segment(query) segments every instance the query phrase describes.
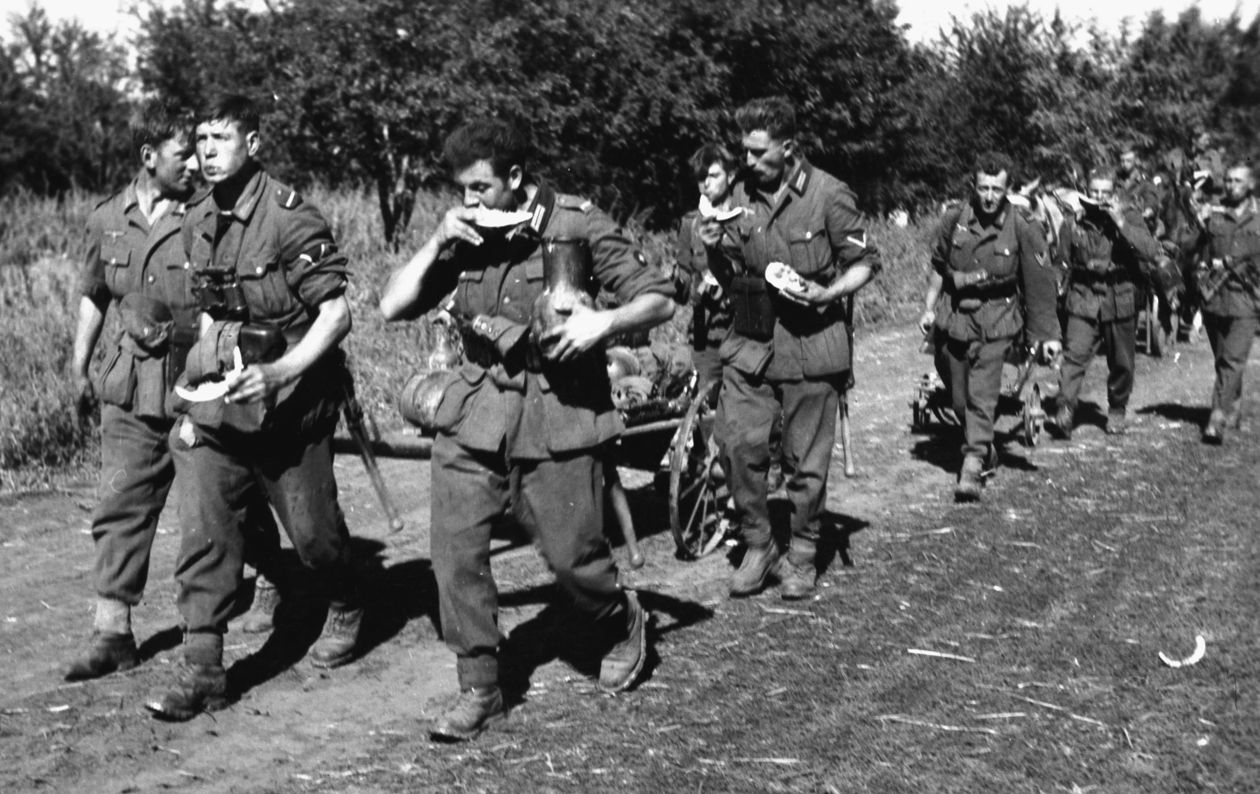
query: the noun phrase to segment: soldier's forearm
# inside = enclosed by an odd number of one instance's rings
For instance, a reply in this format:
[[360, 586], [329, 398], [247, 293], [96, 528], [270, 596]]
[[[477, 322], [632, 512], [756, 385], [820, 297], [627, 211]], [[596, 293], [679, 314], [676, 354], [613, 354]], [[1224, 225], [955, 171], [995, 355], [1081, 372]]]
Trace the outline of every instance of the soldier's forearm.
[[438, 258], [441, 248], [437, 235], [433, 235], [410, 260], [391, 275], [383, 291], [379, 304], [379, 309], [388, 321], [412, 318], [415, 309], [422, 301], [425, 295], [425, 281]]
[[316, 318], [301, 340], [272, 364], [285, 382], [291, 382], [299, 377], [331, 350], [350, 332], [352, 325], [351, 315], [346, 297], [342, 295], [322, 302], [318, 305]]
[[75, 374], [79, 376], [87, 376], [89, 369], [91, 357], [103, 328], [105, 313], [104, 309], [87, 296], [82, 296], [80, 300], [77, 325], [73, 346], [72, 367]]
[[622, 306], [609, 310], [609, 330], [607, 336], [610, 336], [647, 329], [668, 321], [674, 314], [674, 304], [669, 297], [655, 293], [641, 294]]
[[827, 298], [828, 302], [834, 302], [850, 294], [855, 293], [872, 280], [874, 273], [872, 268], [868, 265], [860, 263], [851, 266], [827, 287]]

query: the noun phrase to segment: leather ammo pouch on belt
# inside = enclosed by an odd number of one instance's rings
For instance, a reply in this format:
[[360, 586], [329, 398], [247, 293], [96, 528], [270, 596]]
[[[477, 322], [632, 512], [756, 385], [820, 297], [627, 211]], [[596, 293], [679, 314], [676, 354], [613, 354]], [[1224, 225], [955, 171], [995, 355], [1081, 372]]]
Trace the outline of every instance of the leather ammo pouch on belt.
[[733, 312], [732, 326], [736, 333], [757, 341], [767, 341], [772, 339], [776, 316], [774, 307], [765, 280], [758, 276], [740, 275], [733, 278], [731, 284], [731, 297]]
[[241, 351], [242, 362], [246, 365], [257, 363], [267, 363], [277, 360], [286, 350], [286, 340], [282, 331], [276, 326], [260, 324], [246, 324], [241, 327], [238, 338], [238, 345]]

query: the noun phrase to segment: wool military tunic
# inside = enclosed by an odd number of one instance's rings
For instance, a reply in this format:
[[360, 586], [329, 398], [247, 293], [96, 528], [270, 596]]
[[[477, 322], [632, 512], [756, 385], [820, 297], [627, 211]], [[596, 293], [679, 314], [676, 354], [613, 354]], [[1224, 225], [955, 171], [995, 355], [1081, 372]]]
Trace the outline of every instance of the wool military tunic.
[[[943, 277], [943, 289], [937, 301], [935, 327], [953, 339], [967, 341], [1011, 338], [1026, 330], [1031, 341], [1058, 340], [1059, 334], [1055, 305], [1057, 287], [1054, 269], [1050, 265], [1045, 238], [1016, 208], [1006, 204], [991, 223], [984, 223], [969, 203], [947, 212], [943, 218], [931, 261], [932, 267]], [[975, 281], [974, 285], [958, 288], [954, 285], [953, 273], [970, 274], [961, 281]]]
[[[861, 263], [877, 273], [881, 266], [877, 251], [868, 242], [863, 215], [857, 210], [854, 195], [844, 183], [802, 160], [786, 178], [788, 183], [778, 198], [741, 183], [735, 187], [732, 204], [746, 208], [745, 217], [738, 222], [739, 247], [729, 246], [725, 237], [723, 248], [734, 265], [735, 274], [715, 274], [729, 290], [730, 276], [742, 274], [763, 278], [770, 262], [785, 262], [803, 277], [824, 286], [831, 283], [849, 268]], [[722, 362], [748, 374], [779, 380], [796, 380], [839, 373], [851, 369], [851, 352], [844, 300], [819, 310], [793, 302], [774, 291], [770, 294], [776, 315], [771, 339], [755, 339], [735, 328], [722, 345]]]
[[[347, 286], [348, 262], [337, 248], [328, 225], [320, 212], [291, 188], [257, 168], [231, 208], [219, 208], [208, 190], [190, 200], [182, 237], [193, 277], [234, 277], [244, 296], [249, 323], [272, 325], [283, 332], [290, 345], [296, 343], [309, 327], [320, 304], [343, 295]], [[332, 351], [296, 381], [280, 390], [271, 409], [261, 404], [177, 403], [196, 423], [213, 428], [225, 424], [249, 431], [258, 429], [268, 421], [306, 429], [332, 420], [342, 400], [338, 385], [345, 374], [341, 355]]]
[[[140, 210], [134, 181], [122, 191], [100, 203], [90, 215], [87, 224], [87, 249], [79, 279], [79, 292], [101, 306], [111, 301], [116, 308], [125, 297], [139, 295], [168, 307], [175, 323], [168, 336], [173, 336], [177, 329], [190, 332], [195, 324], [196, 310], [190, 287], [189, 272], [179, 234], [186, 209], [178, 202], [151, 225]], [[98, 393], [104, 403], [121, 407], [140, 417], [169, 417], [165, 404], [168, 379], [169, 338], [159, 347], [147, 348], [122, 330], [115, 339], [99, 378]], [[145, 318], [123, 317], [122, 329], [145, 330]]]
[[466, 346], [479, 341], [492, 347], [489, 360], [467, 361], [444, 393], [434, 419], [438, 432], [450, 435], [464, 448], [486, 451], [505, 450], [509, 458], [541, 460], [558, 454], [597, 448], [622, 433], [622, 422], [614, 408], [603, 354], [587, 354], [572, 362], [556, 363], [542, 360], [529, 329], [534, 303], [544, 290], [543, 238], [586, 240], [591, 254], [590, 295], [601, 287], [613, 293], [622, 305], [647, 292], [670, 296], [674, 293], [667, 279], [643, 259], [612, 219], [585, 199], [558, 193], [543, 184], [525, 209], [533, 214], [530, 222], [501, 236], [483, 230], [485, 241], [479, 247], [459, 242], [443, 253], [435, 266], [435, 277], [455, 286], [452, 311], [476, 339], [466, 339]]
[[[1214, 268], [1223, 268], [1228, 260], [1237, 272], [1250, 269], [1250, 278], [1260, 286], [1260, 200], [1252, 196], [1235, 208], [1218, 207], [1207, 219], [1205, 226], [1209, 239], [1205, 278], [1212, 278]], [[1242, 317], [1257, 314], [1260, 310], [1260, 293], [1238, 276], [1229, 276], [1204, 307], [1205, 312], [1219, 316]]]

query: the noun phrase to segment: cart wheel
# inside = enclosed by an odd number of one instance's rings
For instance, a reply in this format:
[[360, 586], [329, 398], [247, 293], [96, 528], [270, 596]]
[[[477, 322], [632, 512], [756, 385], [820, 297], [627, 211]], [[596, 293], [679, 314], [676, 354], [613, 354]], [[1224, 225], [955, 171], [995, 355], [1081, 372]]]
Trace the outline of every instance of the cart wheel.
[[694, 399], [678, 427], [670, 453], [669, 501], [670, 523], [679, 559], [697, 559], [715, 550], [724, 539], [723, 506], [719, 497], [722, 476], [718, 462], [718, 450], [713, 430], [716, 412], [708, 399]]
[[1023, 440], [1026, 445], [1032, 447], [1037, 445], [1044, 426], [1045, 414], [1042, 407], [1041, 392], [1039, 384], [1034, 384], [1028, 392], [1023, 402], [1022, 421]]
[[912, 414], [911, 429], [912, 432], [921, 432], [924, 428], [927, 422], [926, 411], [923, 401], [917, 397], [911, 403]]

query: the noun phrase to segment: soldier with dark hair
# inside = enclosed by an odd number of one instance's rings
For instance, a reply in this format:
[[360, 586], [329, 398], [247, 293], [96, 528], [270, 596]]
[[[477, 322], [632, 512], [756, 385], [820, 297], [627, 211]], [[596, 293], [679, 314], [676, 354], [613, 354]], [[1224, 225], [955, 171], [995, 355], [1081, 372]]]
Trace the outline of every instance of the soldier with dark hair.
[[[602, 661], [597, 686], [608, 693], [632, 687], [642, 671], [647, 652], [646, 614], [634, 593], [621, 589], [604, 533], [604, 447], [623, 430], [612, 402], [603, 345], [613, 335], [646, 329], [667, 320], [673, 312], [670, 284], [658, 270], [650, 267], [612, 220], [588, 201], [558, 192], [528, 175], [526, 139], [515, 124], [483, 118], [460, 127], [447, 139], [444, 154], [464, 198], [410, 261], [390, 276], [379, 305], [387, 320], [417, 317], [455, 290], [451, 311], [463, 336], [466, 361], [441, 392], [434, 422], [431, 542], [444, 639], [455, 654], [460, 696], [429, 730], [434, 741], [470, 740], [506, 711], [499, 680], [499, 632], [496, 588], [488, 562], [492, 527], [510, 511], [535, 540], [562, 588], [582, 611], [608, 630], [612, 644]], [[593, 297], [601, 287], [616, 295], [616, 308], [595, 309]]]
[[1058, 256], [1069, 268], [1068, 290], [1065, 297], [1067, 320], [1055, 426], [1061, 438], [1071, 438], [1079, 393], [1087, 368], [1101, 345], [1108, 359], [1108, 413], [1105, 432], [1115, 435], [1127, 433], [1127, 405], [1133, 386], [1139, 287], [1163, 251], [1145, 226], [1140, 207], [1127, 204], [1114, 193], [1115, 173], [1103, 171], [1092, 174], [1080, 217], [1067, 217], [1060, 238]]
[[738, 172], [736, 158], [724, 147], [717, 144], [705, 144], [688, 160], [701, 197], [701, 208], [685, 214], [680, 223], [677, 241], [677, 272], [674, 278], [680, 282], [680, 292], [692, 307], [692, 338], [693, 358], [702, 391], [710, 384], [720, 383], [722, 370], [719, 348], [730, 328], [731, 319], [730, 300], [713, 274], [709, 273], [705, 246], [699, 232], [699, 225], [708, 219], [722, 216], [719, 223], [738, 223], [737, 219], [725, 219], [731, 208], [730, 203]]
[[1204, 323], [1214, 355], [1216, 374], [1209, 419], [1203, 430], [1204, 443], [1221, 444], [1228, 429], [1238, 429], [1242, 423], [1241, 393], [1243, 376], [1260, 319], [1260, 204], [1255, 195], [1254, 170], [1249, 162], [1238, 162], [1227, 170], [1224, 180], [1224, 194], [1221, 206], [1205, 206], [1201, 212], [1203, 239], [1193, 247], [1204, 252], [1197, 274], [1200, 294], [1203, 300]]
[[179, 721], [225, 704], [227, 680], [223, 662], [223, 636], [242, 577], [245, 514], [249, 494], [262, 490], [277, 513], [303, 565], [315, 572], [330, 602], [324, 629], [308, 655], [315, 666], [329, 668], [353, 659], [362, 615], [351, 568], [349, 536], [337, 497], [331, 442], [348, 375], [338, 344], [350, 332], [351, 318], [346, 296], [348, 260], [339, 252], [324, 217], [296, 191], [272, 178], [256, 160], [261, 146], [258, 110], [246, 96], [228, 95], [213, 100], [198, 114], [195, 141], [198, 161], [210, 189], [190, 201], [181, 237], [200, 310], [200, 335], [176, 389], [177, 397], [198, 384], [221, 382], [222, 396], [202, 402], [185, 396], [175, 402], [182, 414], [170, 436], [180, 494], [181, 546], [176, 576], [180, 586], [178, 605], [185, 624], [183, 659], [175, 684], [145, 705], [159, 718]]
[[997, 454], [993, 443], [996, 412], [1000, 395], [1002, 368], [1014, 344], [1038, 345], [1046, 358], [1058, 355], [1060, 333], [1056, 314], [1057, 280], [1041, 229], [1005, 198], [1015, 170], [1009, 156], [987, 151], [975, 159], [973, 195], [969, 201], [944, 213], [933, 252], [924, 312], [919, 321], [920, 330], [933, 338], [936, 367], [948, 390], [963, 433], [962, 462], [955, 491], [957, 501], [979, 500], [985, 474], [997, 468]]
[[[795, 110], [785, 98], [775, 97], [750, 101], [736, 112], [748, 175], [736, 188], [732, 204], [745, 210], [737, 229], [725, 228], [715, 217], [700, 224], [709, 266], [732, 300], [732, 329], [722, 344], [723, 382], [718, 411], [718, 434], [727, 462], [737, 525], [747, 551], [729, 586], [732, 597], [759, 593], [773, 575], [780, 578], [780, 595], [787, 599], [809, 598], [816, 586], [816, 548], [824, 504], [841, 394], [848, 386], [852, 364], [849, 299], [879, 271], [879, 257], [867, 237], [865, 221], [848, 186], [810, 164], [798, 147]], [[768, 501], [772, 427], [782, 415], [782, 467], [792, 508], [790, 545], [784, 562], [771, 532]]]

